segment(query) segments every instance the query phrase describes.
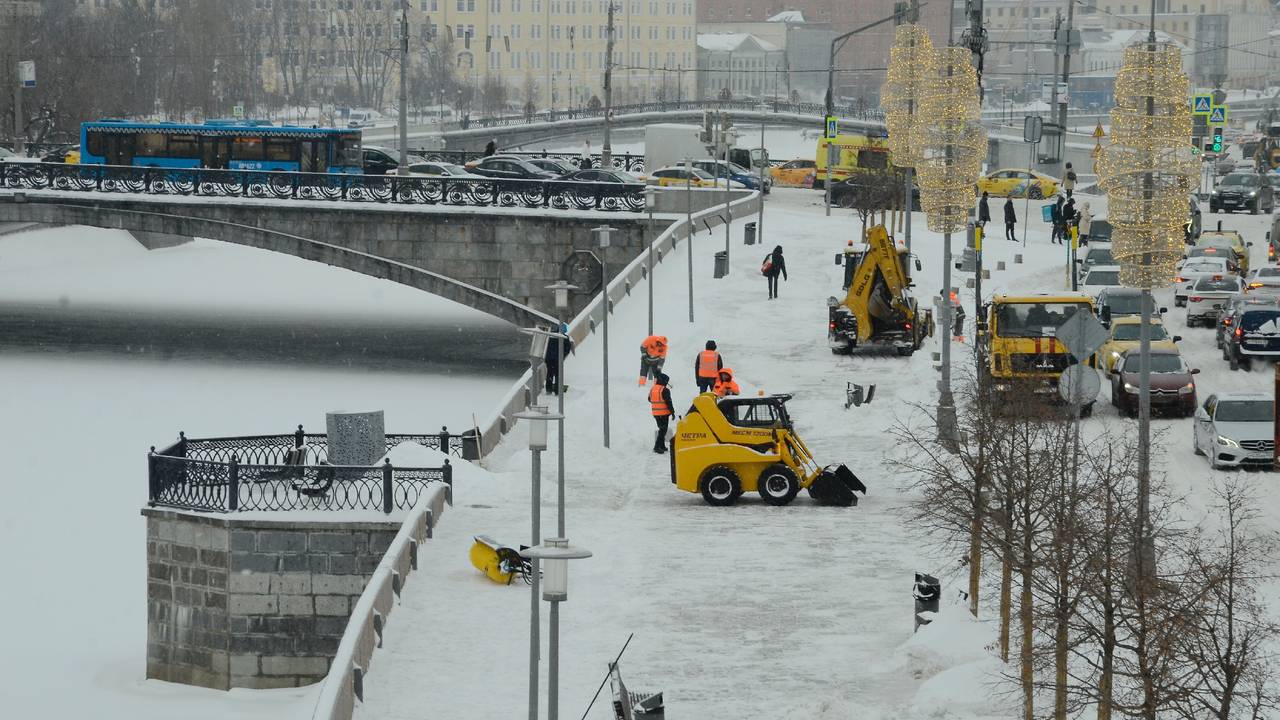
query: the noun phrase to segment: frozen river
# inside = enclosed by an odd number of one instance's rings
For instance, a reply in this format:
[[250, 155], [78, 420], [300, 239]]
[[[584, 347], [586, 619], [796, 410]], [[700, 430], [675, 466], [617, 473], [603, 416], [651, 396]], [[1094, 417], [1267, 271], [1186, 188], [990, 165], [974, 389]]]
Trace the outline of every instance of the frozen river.
[[297, 699], [313, 690], [267, 693], [281, 702], [263, 702], [263, 695], [204, 691], [145, 681], [145, 526], [138, 512], [146, 501], [145, 453], [185, 431], [190, 437], [288, 432], [298, 424], [322, 433], [327, 410], [383, 409], [389, 432], [433, 431], [446, 424], [457, 433], [490, 411], [525, 367], [525, 347], [514, 327], [410, 288], [282, 255], [206, 241], [148, 253], [122, 232], [71, 227], [0, 237], [0, 433], [5, 463], [0, 478], [7, 500], [0, 515], [6, 590], [0, 597], [0, 616], [6, 620], [6, 652], [0, 654], [0, 691], [9, 717], [132, 717], [287, 717], [309, 705]]

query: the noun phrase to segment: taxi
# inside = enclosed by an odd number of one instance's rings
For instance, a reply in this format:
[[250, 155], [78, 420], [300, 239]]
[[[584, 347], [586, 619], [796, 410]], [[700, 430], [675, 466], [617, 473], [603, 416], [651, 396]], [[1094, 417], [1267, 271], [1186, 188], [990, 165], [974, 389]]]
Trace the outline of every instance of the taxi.
[[[1099, 367], [1107, 374], [1113, 373], [1117, 363], [1127, 350], [1138, 348], [1140, 343], [1141, 322], [1140, 315], [1114, 317], [1109, 328], [1109, 338], [1098, 350]], [[1177, 352], [1177, 343], [1182, 336], [1169, 336], [1160, 319], [1152, 318], [1149, 323], [1150, 327], [1151, 347], [1153, 351], [1159, 350]]]
[[812, 188], [816, 175], [816, 162], [811, 159], [795, 159], [769, 171], [775, 185], [782, 187], [801, 187]]
[[663, 187], [672, 186], [684, 187], [687, 183], [693, 187], [716, 187], [718, 179], [705, 171], [695, 167], [686, 169], [682, 166], [671, 166], [654, 171], [648, 179], [649, 184], [655, 184]]
[[986, 192], [993, 197], [1027, 197], [1029, 187], [1029, 197], [1034, 200], [1053, 196], [1058, 190], [1058, 182], [1052, 177], [1036, 172], [1023, 169], [1000, 169], [980, 178], [977, 183], [978, 194]]

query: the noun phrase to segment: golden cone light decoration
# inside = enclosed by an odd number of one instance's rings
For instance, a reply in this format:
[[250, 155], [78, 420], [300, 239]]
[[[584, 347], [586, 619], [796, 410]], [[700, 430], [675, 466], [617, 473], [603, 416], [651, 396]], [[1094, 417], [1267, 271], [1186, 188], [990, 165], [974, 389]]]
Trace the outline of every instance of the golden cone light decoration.
[[1199, 165], [1190, 145], [1192, 118], [1188, 104], [1188, 79], [1182, 70], [1180, 50], [1172, 44], [1144, 42], [1125, 48], [1122, 68], [1117, 75], [1115, 87], [1116, 104], [1111, 113], [1111, 145], [1104, 148], [1097, 163], [1100, 185], [1109, 198], [1109, 219], [1113, 227], [1112, 254], [1121, 267], [1121, 284], [1145, 290], [1169, 284], [1183, 249], [1188, 194], [1196, 188]]
[[913, 167], [917, 159], [911, 140], [913, 127], [920, 116], [920, 103], [924, 84], [930, 76], [935, 53], [928, 33], [917, 24], [906, 24], [897, 27], [894, 44], [891, 49], [886, 81], [882, 88], [882, 101], [888, 133], [888, 142], [893, 164], [900, 167]]
[[937, 50], [925, 76], [917, 121], [911, 129], [911, 144], [917, 153], [915, 168], [919, 178], [921, 202], [931, 232], [956, 233], [966, 229], [969, 210], [973, 204], [974, 188], [987, 152], [987, 135], [981, 124], [976, 72], [971, 63], [971, 52], [967, 48], [948, 47]]

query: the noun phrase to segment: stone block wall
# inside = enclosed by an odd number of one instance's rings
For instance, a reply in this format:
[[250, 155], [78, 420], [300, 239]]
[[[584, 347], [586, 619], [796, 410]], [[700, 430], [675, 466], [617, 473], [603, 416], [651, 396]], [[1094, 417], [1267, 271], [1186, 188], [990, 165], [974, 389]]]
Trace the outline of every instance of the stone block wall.
[[148, 590], [148, 648], [147, 677], [220, 689], [290, 687], [322, 680], [336, 651], [352, 607], [398, 531], [398, 522], [342, 523], [251, 520], [147, 508], [142, 511], [147, 520]]

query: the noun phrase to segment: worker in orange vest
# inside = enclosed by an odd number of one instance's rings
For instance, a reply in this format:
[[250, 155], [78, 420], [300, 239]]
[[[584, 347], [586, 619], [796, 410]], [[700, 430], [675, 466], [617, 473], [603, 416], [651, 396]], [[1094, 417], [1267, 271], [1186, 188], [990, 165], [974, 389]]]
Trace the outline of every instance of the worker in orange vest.
[[649, 377], [656, 377], [662, 370], [668, 351], [668, 345], [666, 336], [650, 335], [641, 343], [641, 359], [639, 383], [640, 387], [646, 385]]
[[740, 395], [740, 388], [734, 379], [732, 368], [725, 367], [720, 369], [717, 379], [713, 388], [715, 395], [722, 398], [728, 395]]
[[651, 411], [657, 426], [657, 430], [653, 452], [659, 454], [667, 453], [666, 436], [670, 419], [674, 414], [674, 406], [668, 386], [669, 379], [667, 375], [659, 372], [656, 376], [655, 381], [649, 392], [649, 399], [651, 406]]
[[707, 340], [704, 351], [698, 354], [695, 360], [695, 378], [700, 394], [712, 390], [717, 379], [719, 371], [723, 366], [723, 359], [717, 351], [717, 346], [714, 340]]

